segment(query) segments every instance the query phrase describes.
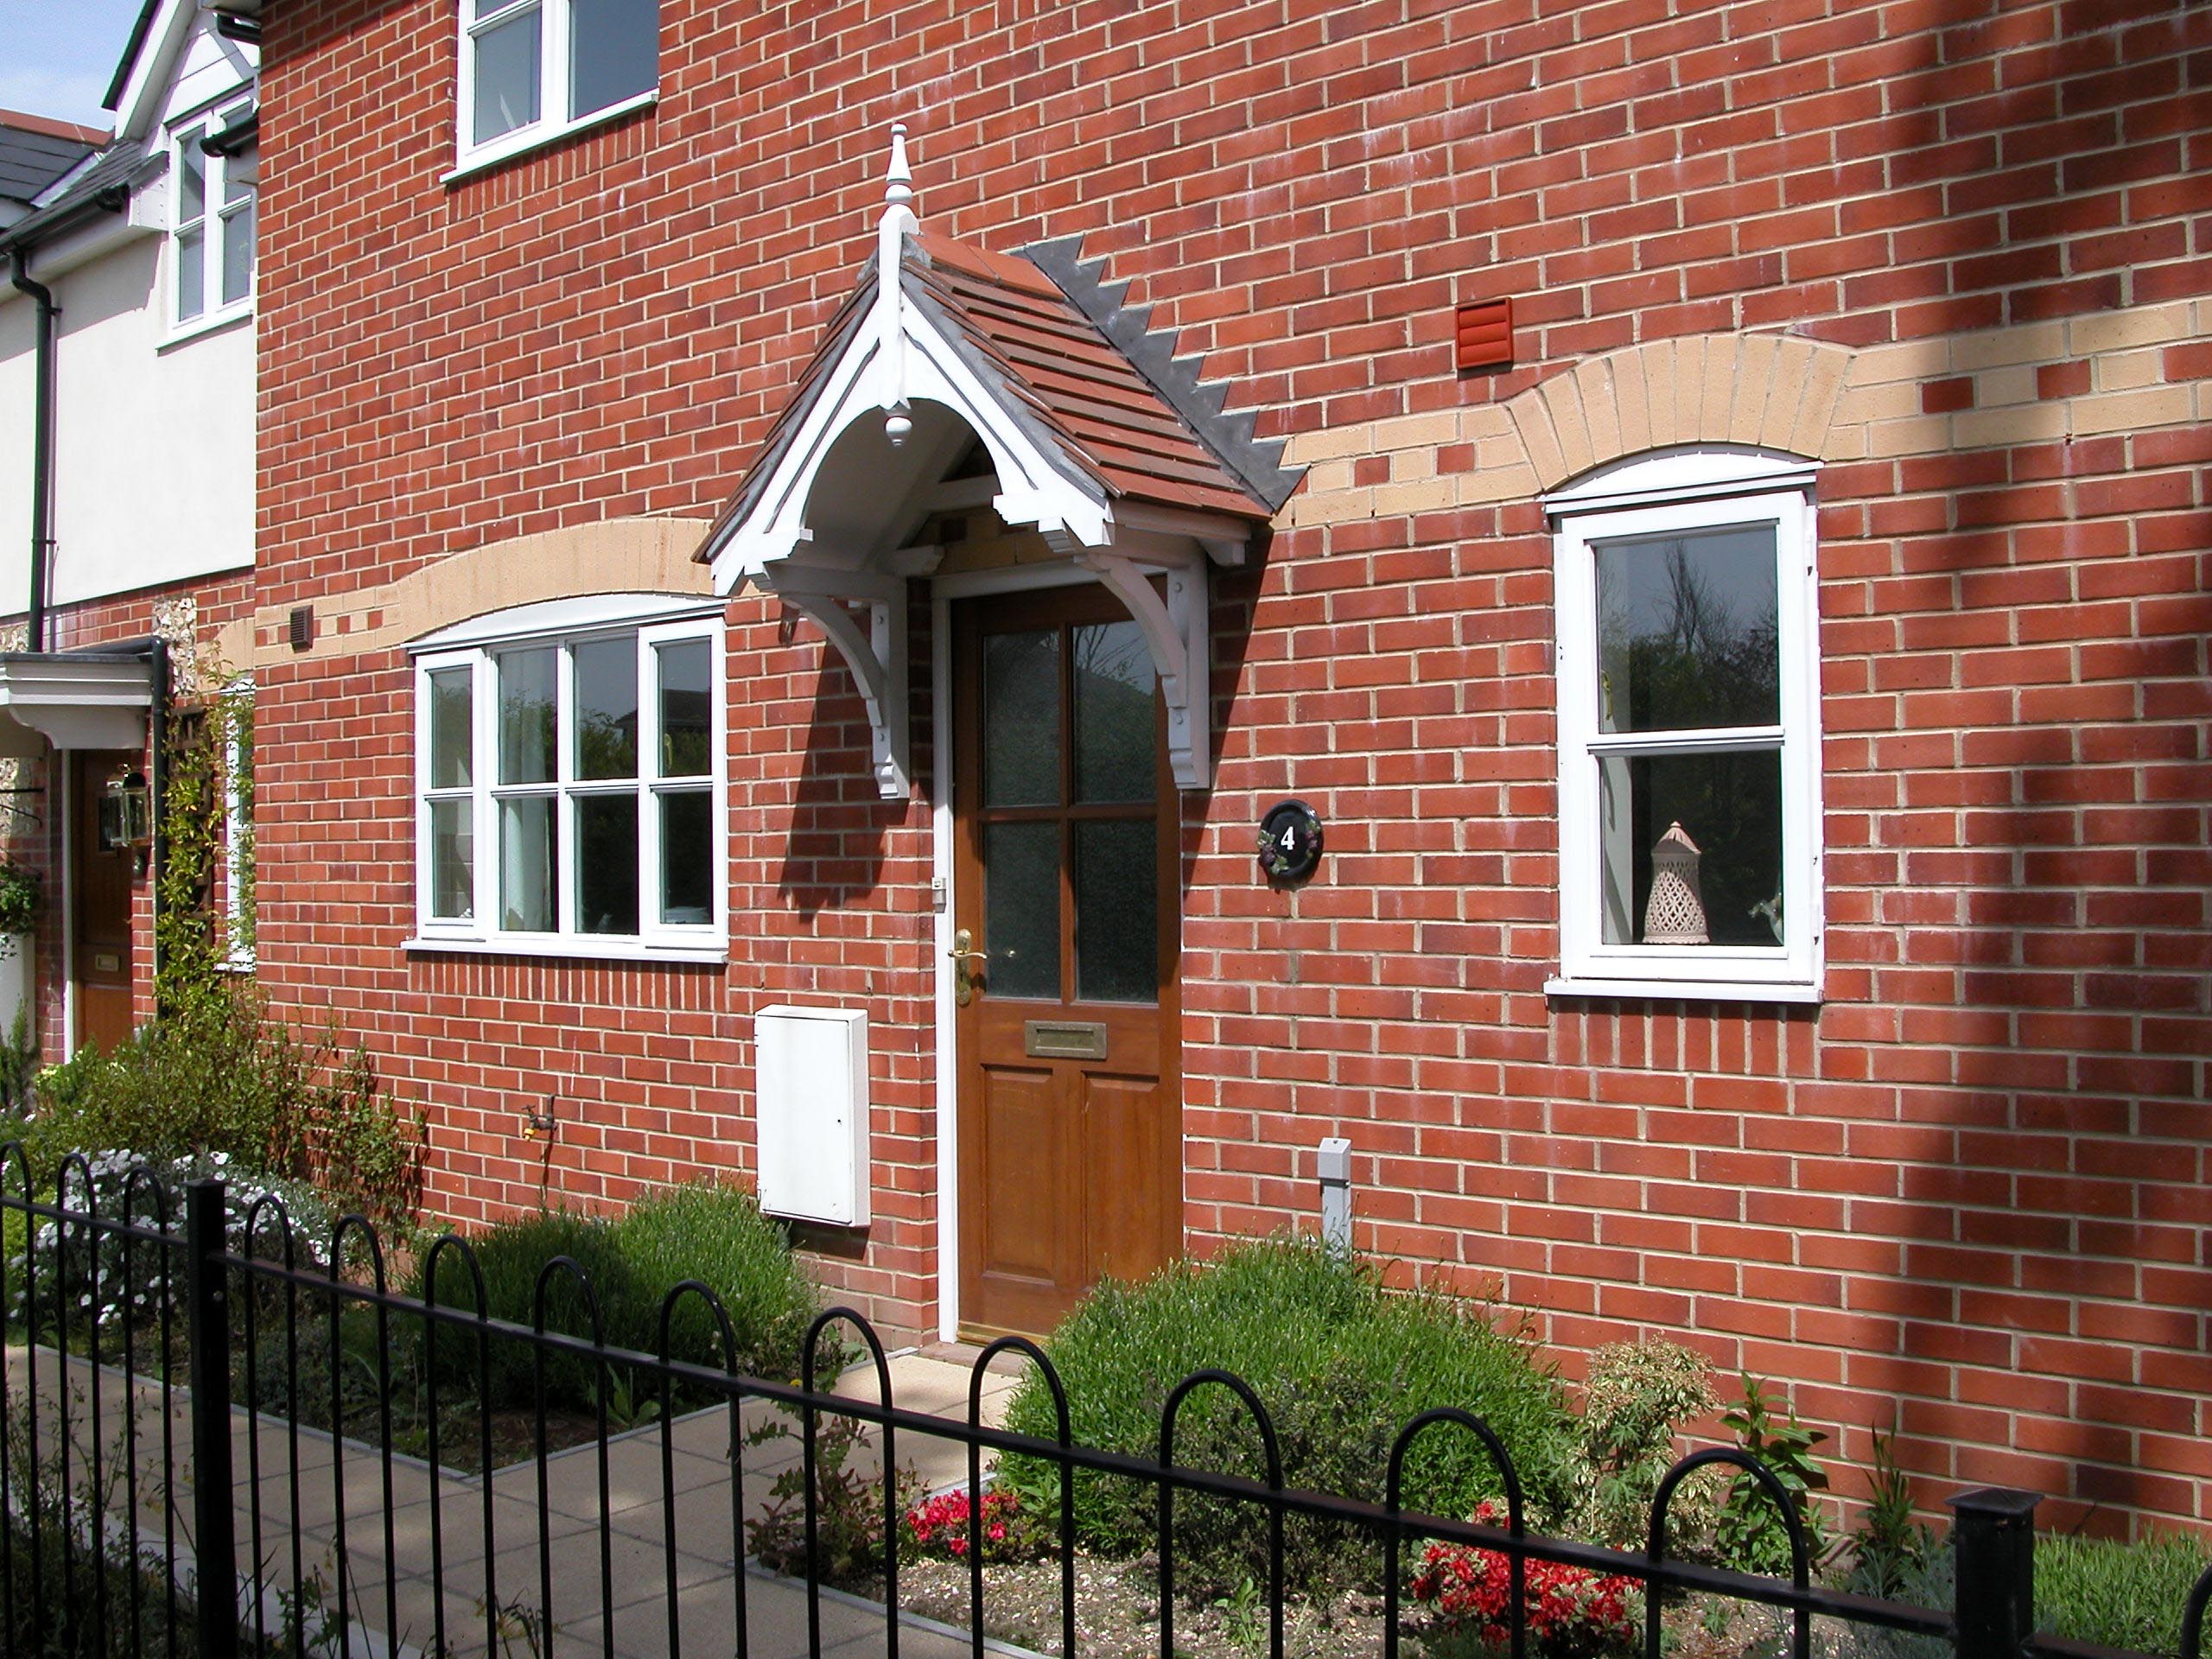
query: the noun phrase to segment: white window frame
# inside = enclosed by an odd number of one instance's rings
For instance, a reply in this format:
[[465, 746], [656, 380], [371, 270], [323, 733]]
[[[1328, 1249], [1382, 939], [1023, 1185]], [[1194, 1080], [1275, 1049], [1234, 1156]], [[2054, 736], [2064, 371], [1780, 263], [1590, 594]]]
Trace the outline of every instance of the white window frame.
[[[534, 605], [446, 631], [415, 646], [415, 818], [416, 933], [408, 949], [524, 955], [721, 963], [727, 960], [727, 717], [724, 686], [724, 629], [718, 605], [705, 610], [694, 602], [671, 616], [664, 597], [646, 595]], [[659, 775], [661, 709], [654, 667], [658, 646], [695, 639], [707, 644], [709, 669], [709, 919], [702, 923], [667, 923], [658, 914], [661, 803], [669, 794], [698, 791], [700, 775]], [[635, 779], [581, 779], [575, 777], [574, 706], [575, 647], [594, 641], [626, 639], [636, 644], [639, 679], [639, 772]], [[582, 797], [627, 794], [639, 800], [639, 930], [635, 935], [576, 931], [576, 801]], [[498, 783], [497, 658], [505, 652], [548, 647], [556, 650], [556, 777], [543, 785]], [[523, 795], [554, 799], [560, 825], [554, 931], [511, 931], [499, 927], [499, 802]], [[472, 918], [440, 918], [433, 915], [431, 804], [434, 799], [467, 799], [474, 851]], [[457, 667], [471, 674], [471, 783], [464, 787], [432, 789], [430, 675]]]
[[[218, 328], [253, 313], [259, 275], [257, 145], [251, 144], [238, 156], [210, 155], [200, 148], [203, 140], [250, 113], [253, 107], [251, 92], [209, 105], [174, 124], [168, 137], [170, 209], [165, 252], [164, 307], [168, 340], [182, 340]], [[243, 296], [226, 302], [220, 296], [226, 224], [243, 212], [256, 214], [255, 234], [249, 239], [247, 283]], [[188, 317], [182, 314], [185, 237], [196, 228], [202, 233], [199, 251], [201, 308]], [[181, 178], [196, 158], [202, 181], [201, 213], [194, 219], [185, 219]], [[241, 176], [249, 185], [246, 194], [236, 201], [227, 201], [228, 184]]]
[[[1824, 957], [1823, 862], [1815, 466], [1792, 457], [1732, 446], [1671, 451], [1621, 463], [1545, 500], [1554, 524], [1559, 785], [1560, 973], [1546, 985], [1549, 995], [1818, 1002]], [[1611, 734], [1599, 731], [1596, 551], [1599, 542], [1771, 524], [1777, 556], [1778, 722], [1774, 726]], [[1775, 946], [1609, 944], [1604, 936], [1600, 758], [1633, 753], [1707, 753], [1731, 748], [1779, 752], [1783, 812], [1783, 944]]]
[[[582, 114], [565, 113], [571, 77], [571, 17], [574, 0], [515, 0], [492, 17], [474, 18], [475, 0], [454, 0], [457, 25], [455, 165], [443, 178], [447, 183], [658, 102], [660, 54], [656, 38], [654, 84], [644, 91]], [[538, 110], [537, 118], [480, 143], [475, 142], [476, 37], [530, 10], [540, 16]]]

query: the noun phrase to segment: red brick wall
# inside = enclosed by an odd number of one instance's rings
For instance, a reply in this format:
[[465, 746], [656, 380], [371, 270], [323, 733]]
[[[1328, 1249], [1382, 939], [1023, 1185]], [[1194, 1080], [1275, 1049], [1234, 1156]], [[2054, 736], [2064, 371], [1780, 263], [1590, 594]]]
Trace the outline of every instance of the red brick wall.
[[[1822, 1009], [1546, 1002], [1556, 950], [1548, 544], [1534, 501], [1388, 508], [1389, 458], [1351, 463], [1370, 511], [1285, 524], [1259, 576], [1222, 584], [1217, 791], [1193, 799], [1185, 969], [1189, 1229], [1202, 1240], [1312, 1212], [1312, 1143], [1352, 1135], [1363, 1242], [1539, 1307], [1567, 1351], [1644, 1328], [1689, 1333], [1721, 1363], [1794, 1381], [1798, 1407], [1859, 1460], [1888, 1426], [1927, 1491], [2001, 1478], [2091, 1504], [2208, 1519], [2205, 1208], [2207, 531], [2204, 358], [2211, 11], [2126, 0], [1545, 3], [969, 4], [664, 3], [661, 99], [654, 111], [452, 186], [454, 26], [447, 0], [271, 0], [264, 60], [261, 603], [277, 607], [395, 576], [461, 548], [606, 516], [710, 508], [729, 488], [867, 251], [887, 123], [912, 123], [925, 223], [998, 248], [1079, 231], [1274, 434], [1317, 440], [1374, 421], [1497, 404], [1594, 353], [1686, 334], [1777, 330], [1853, 348], [1966, 339], [2184, 302], [2152, 382], [2182, 397], [2073, 435], [1959, 437], [1985, 382], [1939, 352], [1914, 400], [1927, 442], [1830, 467], [1821, 483], [1830, 971]], [[748, 1160], [749, 1011], [787, 994], [866, 999], [875, 1020], [879, 1230], [850, 1286], [899, 1323], [928, 1323], [934, 1298], [926, 812], [874, 803], [849, 680], [747, 601], [732, 617], [732, 961], [728, 973], [410, 958], [407, 687], [395, 656], [263, 674], [263, 961], [282, 996], [339, 1010], [436, 1117], [443, 1199], [470, 1217], [532, 1197], [541, 1149], [518, 1138], [521, 1107], [560, 1094], [562, 1190], [620, 1198], [633, 1181]], [[1255, 881], [1248, 828], [1268, 798], [1294, 791], [1331, 823], [1325, 874], [1294, 897]], [[1462, 378], [1451, 371], [1452, 302], [1512, 295], [1521, 367]], [[2060, 333], [2035, 391], [2095, 399], [2139, 385]], [[1470, 474], [1474, 447], [1444, 443], [1429, 470]]]

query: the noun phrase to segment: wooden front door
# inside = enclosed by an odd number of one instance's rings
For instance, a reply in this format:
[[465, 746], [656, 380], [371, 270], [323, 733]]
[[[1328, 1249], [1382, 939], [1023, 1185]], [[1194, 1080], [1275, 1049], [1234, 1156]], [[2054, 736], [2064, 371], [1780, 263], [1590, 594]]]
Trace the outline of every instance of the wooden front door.
[[1179, 1253], [1181, 1230], [1181, 1089], [1176, 974], [1179, 950], [1179, 801], [1166, 760], [1163, 713], [1151, 659], [1137, 626], [1105, 589], [1085, 587], [969, 602], [956, 613], [956, 946], [975, 953], [957, 960], [961, 1325], [974, 1334], [1046, 1332], [1103, 1276], [1141, 1277]]
[[127, 847], [102, 850], [99, 810], [111, 777], [135, 764], [136, 757], [124, 753], [73, 752], [70, 753], [71, 951], [75, 1042], [112, 1051], [128, 1041], [133, 1031], [131, 904], [136, 855]]

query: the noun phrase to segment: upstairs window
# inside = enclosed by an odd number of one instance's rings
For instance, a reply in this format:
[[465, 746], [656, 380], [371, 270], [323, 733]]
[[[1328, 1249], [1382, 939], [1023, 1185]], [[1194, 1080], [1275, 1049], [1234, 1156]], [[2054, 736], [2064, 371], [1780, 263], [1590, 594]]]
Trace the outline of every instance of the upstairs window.
[[659, 0], [461, 0], [460, 148], [462, 164], [496, 159], [559, 136], [583, 124], [637, 105], [652, 98], [658, 84]]
[[1808, 464], [1754, 451], [1684, 451], [1623, 464], [1547, 501], [1554, 518], [1559, 716], [1561, 969], [1554, 993], [1810, 1001], [1818, 998], [1821, 937], [1820, 750], [1814, 521]]
[[718, 618], [701, 615], [641, 624], [620, 605], [581, 601], [533, 607], [426, 642], [416, 660], [417, 943], [544, 954], [719, 956], [721, 951], [721, 634]]
[[251, 105], [241, 104], [186, 124], [171, 134], [172, 217], [169, 239], [171, 315], [175, 328], [189, 329], [249, 311], [253, 294], [257, 151], [250, 137]]

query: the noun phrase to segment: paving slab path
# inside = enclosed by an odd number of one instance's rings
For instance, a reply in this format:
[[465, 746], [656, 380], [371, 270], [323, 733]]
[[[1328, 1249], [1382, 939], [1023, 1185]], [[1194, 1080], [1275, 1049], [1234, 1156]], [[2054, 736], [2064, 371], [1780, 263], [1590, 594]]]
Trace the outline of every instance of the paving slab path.
[[[805, 1587], [743, 1562], [742, 1524], [765, 1512], [775, 1479], [800, 1459], [796, 1434], [748, 1443], [782, 1413], [762, 1401], [745, 1402], [734, 1435], [728, 1410], [719, 1407], [494, 1470], [486, 1481], [234, 1406], [231, 1484], [244, 1609], [272, 1634], [298, 1609], [332, 1659], [404, 1659], [411, 1655], [546, 1659], [560, 1655], [643, 1659], [737, 1653], [741, 1618], [747, 1659], [796, 1659], [812, 1651]], [[46, 1446], [58, 1448], [66, 1421], [70, 1459], [77, 1471], [136, 1466], [135, 1505], [118, 1482], [107, 1528], [190, 1582], [194, 1478], [188, 1394], [108, 1368], [15, 1345], [5, 1351], [10, 1389], [26, 1390], [36, 1369], [36, 1426]], [[966, 1422], [973, 1353], [938, 1349], [890, 1357], [892, 1402], [900, 1408]], [[855, 1656], [887, 1648], [885, 1610], [827, 1592], [818, 1601], [820, 1653]], [[966, 1479], [966, 1452], [960, 1441], [900, 1427], [895, 1436], [896, 1461], [933, 1491]], [[916, 1659], [954, 1659], [970, 1651], [967, 1636], [907, 1618], [896, 1637], [900, 1653]], [[874, 1488], [881, 1466], [880, 1429], [869, 1425], [849, 1462]], [[983, 1421], [1000, 1423], [1016, 1376], [989, 1373], [983, 1381]], [[840, 1377], [836, 1393], [875, 1402], [879, 1386], [872, 1362]]]

